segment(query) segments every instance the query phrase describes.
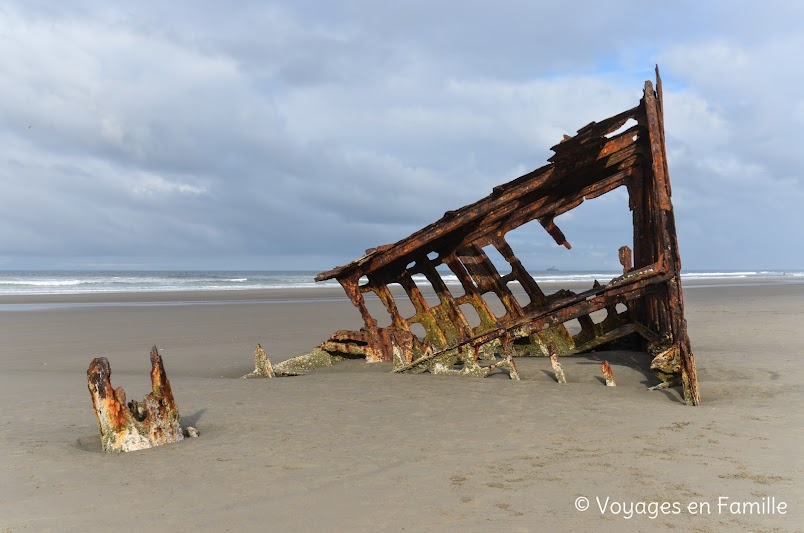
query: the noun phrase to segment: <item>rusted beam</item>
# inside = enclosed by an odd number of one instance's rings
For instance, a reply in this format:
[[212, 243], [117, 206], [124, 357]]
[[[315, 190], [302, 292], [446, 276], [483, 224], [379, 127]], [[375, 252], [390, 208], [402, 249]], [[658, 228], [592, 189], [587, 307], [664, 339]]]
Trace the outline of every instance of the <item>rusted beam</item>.
[[658, 219], [659, 239], [667, 256], [667, 260], [674, 273], [673, 278], [667, 283], [667, 304], [669, 308], [670, 327], [674, 343], [678, 350], [681, 365], [681, 376], [685, 400], [689, 404], [696, 405], [700, 403], [696, 366], [687, 334], [680, 275], [681, 267], [671, 199], [671, 191], [667, 163], [663, 124], [663, 112], [661, 98], [661, 80], [657, 66], [656, 70], [658, 94], [654, 92], [650, 81], [646, 81], [643, 101], [645, 105], [655, 187], [655, 191], [659, 208], [656, 213]]
[[571, 245], [567, 241], [565, 236], [558, 226], [554, 222], [554, 215], [551, 214], [540, 218], [539, 222], [555, 241], [558, 244], [568, 249], [571, 249]]

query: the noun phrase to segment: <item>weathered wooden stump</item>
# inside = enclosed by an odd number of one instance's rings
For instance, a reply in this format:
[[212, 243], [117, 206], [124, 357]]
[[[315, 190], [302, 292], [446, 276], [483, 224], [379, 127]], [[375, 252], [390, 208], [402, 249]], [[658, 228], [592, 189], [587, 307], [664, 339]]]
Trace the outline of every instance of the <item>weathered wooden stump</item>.
[[94, 358], [87, 371], [88, 387], [92, 398], [93, 406], [99, 425], [102, 448], [104, 452], [125, 452], [145, 449], [164, 444], [180, 441], [184, 438], [180, 422], [179, 411], [175, 403], [163, 363], [156, 346], [151, 349], [150, 357], [152, 366], [151, 375], [152, 391], [140, 402], [133, 400], [126, 404], [126, 394], [122, 387], [113, 390], [110, 379], [111, 369], [107, 357]]

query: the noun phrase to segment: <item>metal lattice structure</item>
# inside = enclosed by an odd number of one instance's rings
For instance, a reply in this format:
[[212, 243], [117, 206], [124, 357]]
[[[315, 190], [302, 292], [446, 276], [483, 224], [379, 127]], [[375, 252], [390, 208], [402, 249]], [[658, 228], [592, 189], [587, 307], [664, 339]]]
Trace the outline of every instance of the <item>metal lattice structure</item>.
[[[694, 358], [687, 335], [680, 278], [681, 262], [678, 249], [665, 148], [661, 78], [656, 68], [656, 88], [647, 80], [640, 105], [599, 122], [592, 122], [551, 149], [555, 152], [548, 164], [494, 189], [489, 196], [455, 211], [448, 211], [441, 219], [394, 244], [368, 250], [364, 256], [344, 266], [319, 274], [315, 280], [337, 279], [362, 316], [365, 326], [359, 331], [338, 331], [321, 347], [329, 352], [365, 356], [367, 361], [393, 361], [395, 371], [452, 370], [456, 363], [481, 375], [497, 365], [481, 366], [477, 363], [484, 358], [494, 359], [498, 350], [507, 355], [513, 377], [512, 344], [528, 344], [541, 355], [566, 355], [588, 351], [627, 338], [636, 339], [665, 364], [656, 370], [681, 381], [686, 402], [697, 405], [700, 401]], [[627, 188], [633, 220], [633, 247], [624, 246], [618, 250], [624, 274], [580, 293], [563, 290], [547, 296], [522, 264], [505, 238], [507, 232], [536, 220], [559, 245], [571, 247], [553, 220], [587, 200], [598, 197], [622, 186]], [[391, 325], [382, 329], [370, 314], [363, 295], [376, 293], [390, 315]], [[458, 278], [464, 293], [455, 298], [436, 268], [444, 264]], [[492, 245], [509, 263], [512, 272], [502, 276], [482, 248]], [[412, 276], [423, 274], [439, 298], [437, 305], [429, 305]], [[402, 316], [396, 299], [407, 297], [415, 309], [414, 316]], [[505, 312], [495, 316], [485, 298], [492, 294], [502, 302]], [[529, 302], [520, 304], [509, 286], [516, 282], [527, 295]], [[477, 313], [481, 323], [472, 328], [467, 320], [467, 304]], [[572, 336], [564, 325], [577, 318], [582, 330]], [[421, 324], [426, 334], [420, 340], [410, 331], [413, 324]], [[606, 319], [596, 324], [589, 315], [606, 309]], [[388, 285], [400, 284], [406, 295], [394, 295]], [[637, 124], [618, 133], [630, 118]], [[624, 304], [625, 310], [617, 312], [618, 304]]]

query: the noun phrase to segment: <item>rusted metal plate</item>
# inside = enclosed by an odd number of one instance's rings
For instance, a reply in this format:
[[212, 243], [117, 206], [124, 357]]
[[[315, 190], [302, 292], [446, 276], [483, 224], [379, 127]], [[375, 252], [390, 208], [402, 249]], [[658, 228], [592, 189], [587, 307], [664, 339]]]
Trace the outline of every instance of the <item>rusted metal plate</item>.
[[[675, 230], [664, 137], [661, 83], [657, 67], [657, 91], [647, 80], [639, 105], [604, 120], [588, 124], [553, 147], [549, 164], [494, 188], [490, 195], [463, 208], [446, 212], [441, 219], [396, 243], [368, 249], [365, 255], [348, 264], [316, 275], [317, 281], [337, 278], [366, 323], [359, 332], [337, 332], [320, 347], [332, 353], [363, 356], [369, 361], [393, 361], [397, 371], [434, 370], [433, 360], [440, 360], [439, 372], [448, 373], [456, 369], [444, 366], [450, 362], [474, 368], [481, 357], [498, 361], [496, 349], [505, 346], [505, 358], [518, 354], [516, 346], [530, 345], [530, 349], [519, 348], [522, 353], [559, 356], [590, 350], [624, 338], [639, 341], [643, 349], [660, 339], [669, 339], [665, 349], [678, 356], [679, 380], [683, 385], [686, 402], [700, 404], [694, 359], [687, 336], [680, 279], [681, 264]], [[604, 195], [621, 186], [626, 186], [633, 218], [633, 243], [618, 250], [624, 275], [580, 293], [563, 290], [547, 297], [518, 259], [505, 237], [511, 230], [537, 220], [558, 245], [572, 248], [554, 219], [579, 205], [585, 200]], [[367, 292], [376, 295], [389, 313], [391, 325], [382, 329], [368, 310], [364, 297]], [[492, 245], [508, 262], [512, 272], [502, 276], [482, 248]], [[463, 294], [455, 298], [436, 267], [444, 265], [459, 279]], [[439, 301], [430, 305], [413, 278], [423, 274]], [[406, 298], [416, 312], [411, 316], [401, 316], [398, 298]], [[521, 303], [508, 286], [516, 282], [528, 296], [528, 302]], [[577, 318], [582, 330], [571, 335], [564, 324]], [[504, 311], [495, 315], [488, 303], [489, 297], [501, 302]], [[608, 318], [596, 324], [589, 315], [605, 309]], [[400, 285], [405, 294], [391, 292], [390, 284]], [[480, 320], [478, 325], [470, 326], [467, 313]], [[618, 132], [632, 118], [636, 125]], [[626, 310], [617, 312], [618, 303]]]

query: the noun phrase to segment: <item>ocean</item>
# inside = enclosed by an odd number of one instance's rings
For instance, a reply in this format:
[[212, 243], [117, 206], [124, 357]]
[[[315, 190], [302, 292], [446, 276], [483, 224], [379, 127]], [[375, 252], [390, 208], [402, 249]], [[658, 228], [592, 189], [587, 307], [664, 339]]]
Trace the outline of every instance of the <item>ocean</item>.
[[[334, 279], [318, 283], [314, 282], [316, 271], [0, 271], [0, 295], [29, 295], [162, 292], [177, 291], [235, 291], [239, 290], [329, 287], [340, 287]], [[804, 271], [694, 271], [682, 274], [682, 280], [696, 280], [696, 285], [702, 282], [728, 280], [747, 283], [804, 282]], [[533, 271], [532, 275], [538, 283], [592, 283], [596, 279], [603, 283], [620, 274], [613, 271]], [[447, 284], [459, 284], [454, 275], [446, 274], [444, 278]]]

